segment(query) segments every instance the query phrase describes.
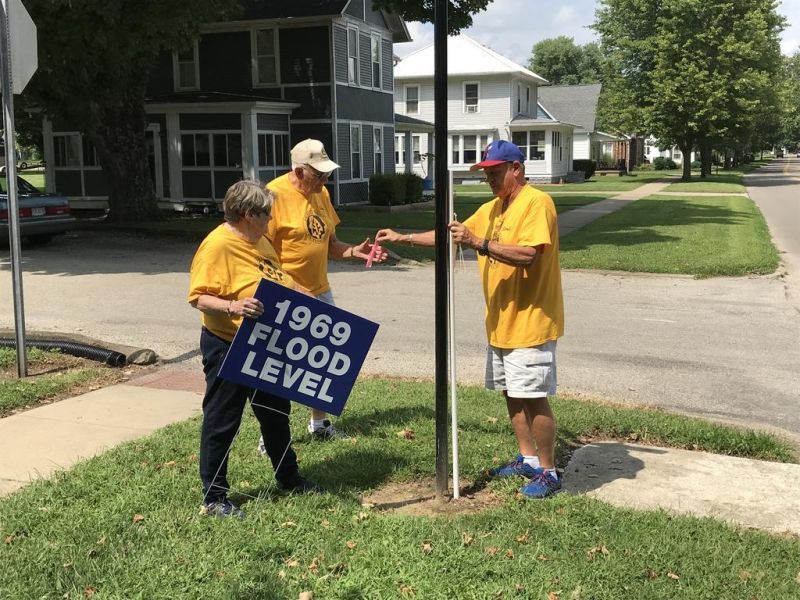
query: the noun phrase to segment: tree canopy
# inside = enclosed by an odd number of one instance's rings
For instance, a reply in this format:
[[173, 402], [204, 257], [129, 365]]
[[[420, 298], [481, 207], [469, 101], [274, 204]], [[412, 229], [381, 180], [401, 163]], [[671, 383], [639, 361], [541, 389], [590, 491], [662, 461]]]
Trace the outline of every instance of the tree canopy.
[[[677, 144], [686, 155], [697, 145], [709, 160], [712, 145], [721, 150], [740, 148], [753, 140], [759, 117], [769, 111], [775, 100], [774, 92], [781, 63], [778, 37], [785, 21], [776, 13], [776, 0], [601, 0], [594, 27], [600, 35], [603, 48], [608, 58], [605, 97], [602, 109], [602, 121], [620, 130], [651, 133], [666, 144]], [[688, 161], [684, 161], [684, 179], [690, 174]]]
[[598, 44], [591, 43], [581, 46], [575, 44], [574, 39], [566, 36], [561, 36], [542, 40], [533, 45], [529, 69], [548, 80], [552, 85], [568, 85], [600, 83], [602, 75], [603, 56]]
[[[406, 20], [434, 23], [435, 0], [373, 0], [374, 9], [387, 9], [400, 15]], [[448, 29], [450, 34], [457, 34], [463, 29], [469, 28], [472, 24], [472, 15], [484, 10], [494, 0], [448, 0]]]
[[201, 24], [237, 10], [235, 0], [207, 0], [203, 2], [182, 0], [26, 0], [26, 5], [38, 28], [39, 68], [25, 93], [27, 100], [40, 106], [51, 119], [81, 131], [95, 146], [100, 164], [109, 183], [109, 219], [122, 220], [151, 217], [157, 215], [157, 207], [148, 168], [145, 140], [146, 117], [144, 107], [146, 88], [151, 67], [160, 52], [186, 49], [198, 34]]

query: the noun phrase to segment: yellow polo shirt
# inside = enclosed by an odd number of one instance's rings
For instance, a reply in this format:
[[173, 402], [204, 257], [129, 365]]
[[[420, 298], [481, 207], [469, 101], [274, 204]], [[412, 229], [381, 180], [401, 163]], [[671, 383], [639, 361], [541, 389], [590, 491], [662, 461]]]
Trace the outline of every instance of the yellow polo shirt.
[[535, 247], [543, 244], [543, 249], [531, 266], [516, 267], [479, 255], [478, 262], [486, 304], [486, 331], [489, 344], [495, 347], [509, 349], [537, 346], [560, 337], [564, 331], [564, 312], [559, 260], [559, 244], [557, 215], [553, 201], [549, 195], [526, 185], [502, 214], [502, 199], [496, 198], [481, 206], [464, 224], [475, 236], [504, 244]]
[[330, 239], [340, 221], [331, 203], [328, 191], [324, 186], [321, 191], [306, 197], [293, 186], [287, 174], [268, 182], [267, 187], [277, 194], [268, 228], [267, 235], [279, 257], [283, 269], [300, 285], [316, 296], [331, 290], [327, 277], [329, 246]]
[[[202, 295], [211, 295], [228, 300], [238, 300], [253, 296], [260, 280], [265, 278], [288, 287], [294, 287], [294, 282], [282, 269], [276, 253], [267, 239], [263, 237], [255, 244], [248, 242], [226, 228], [224, 224], [214, 229], [201, 243], [193, 258], [190, 270], [190, 282], [188, 300], [191, 304]], [[218, 313], [211, 314], [201, 313], [202, 325], [214, 334], [231, 342], [242, 321], [243, 317]]]

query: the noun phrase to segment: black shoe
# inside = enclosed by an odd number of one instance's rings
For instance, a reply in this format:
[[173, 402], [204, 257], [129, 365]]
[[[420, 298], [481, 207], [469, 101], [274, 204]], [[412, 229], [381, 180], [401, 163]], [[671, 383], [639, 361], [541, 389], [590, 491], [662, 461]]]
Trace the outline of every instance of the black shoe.
[[326, 493], [324, 489], [315, 483], [305, 478], [299, 473], [295, 473], [294, 475], [282, 480], [277, 480], [277, 486], [280, 491], [290, 493], [302, 493], [319, 494]]
[[245, 513], [226, 497], [218, 500], [204, 503], [201, 507], [201, 514], [209, 516], [214, 516], [220, 518], [228, 518], [232, 517], [240, 519], [245, 518]]
[[322, 441], [336, 440], [343, 441], [347, 441], [351, 440], [351, 437], [337, 429], [333, 425], [330, 420], [326, 419], [323, 422], [323, 426], [315, 429], [310, 423], [307, 429], [312, 438], [312, 439]]

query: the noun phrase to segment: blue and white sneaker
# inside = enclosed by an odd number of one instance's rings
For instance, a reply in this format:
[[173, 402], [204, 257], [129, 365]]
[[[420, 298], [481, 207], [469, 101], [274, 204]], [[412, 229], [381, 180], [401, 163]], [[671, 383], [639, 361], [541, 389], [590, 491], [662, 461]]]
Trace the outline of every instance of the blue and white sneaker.
[[560, 492], [562, 485], [560, 479], [543, 469], [535, 469], [535, 473], [528, 482], [528, 483], [520, 488], [519, 492], [526, 497], [539, 499], [551, 496]]
[[524, 463], [524, 459], [522, 455], [518, 454], [515, 459], [501, 466], [489, 470], [488, 474], [492, 478], [502, 478], [518, 476], [530, 478], [536, 474], [537, 469]]

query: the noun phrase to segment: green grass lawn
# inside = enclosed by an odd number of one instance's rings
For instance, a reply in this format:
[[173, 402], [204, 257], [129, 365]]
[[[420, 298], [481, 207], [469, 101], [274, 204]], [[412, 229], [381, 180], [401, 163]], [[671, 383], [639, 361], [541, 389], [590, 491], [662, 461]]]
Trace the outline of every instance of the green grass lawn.
[[651, 196], [595, 221], [563, 238], [561, 245], [561, 264], [563, 268], [578, 268], [684, 274], [699, 276], [732, 276], [772, 273], [778, 266], [778, 256], [761, 213], [749, 198], [740, 196], [698, 197]]
[[[621, 176], [616, 175], [594, 176], [590, 179], [580, 183], [552, 184], [533, 184], [536, 188], [549, 192], [595, 192], [618, 191], [629, 191], [649, 183], [672, 176], [680, 176], [680, 171], [673, 170], [671, 171], [636, 171], [630, 174]], [[475, 184], [471, 185], [457, 185], [453, 187], [457, 194], [465, 193], [483, 193], [490, 194], [488, 184]]]
[[43, 192], [45, 191], [45, 177], [44, 172], [28, 171], [24, 171], [20, 173], [20, 177], [21, 177], [33, 185], [38, 189]]
[[[248, 515], [243, 521], [216, 520], [199, 515], [200, 489], [197, 473], [198, 419], [175, 424], [149, 437], [125, 444], [49, 480], [32, 484], [0, 502], [0, 561], [4, 567], [0, 587], [1, 598], [47, 598], [292, 599], [309, 590], [315, 598], [338, 599], [415, 597], [428, 599], [543, 598], [619, 599], [791, 598], [799, 592], [800, 542], [730, 527], [716, 521], [615, 508], [587, 497], [562, 495], [546, 501], [523, 500], [515, 495], [519, 480], [487, 483], [496, 503], [481, 513], [435, 518], [386, 513], [361, 505], [360, 495], [383, 485], [434, 477], [433, 384], [369, 379], [358, 382], [340, 426], [357, 437], [355, 443], [320, 444], [302, 436], [295, 442], [304, 473], [332, 490], [324, 496], [279, 496], [267, 461], [255, 451], [258, 434], [254, 418], [248, 413], [232, 452], [230, 476]], [[553, 402], [559, 422], [559, 461], [563, 466], [569, 452], [584, 436], [618, 436], [776, 460], [794, 460], [789, 448], [769, 435], [728, 428], [661, 412], [612, 407], [564, 398]], [[460, 394], [461, 470], [464, 485], [480, 479], [481, 470], [513, 455], [516, 446], [499, 395], [468, 386]], [[308, 414], [298, 409], [292, 416], [293, 430], [300, 433]], [[397, 435], [400, 430], [413, 430], [413, 438]]]
[[689, 182], [677, 182], [668, 186], [664, 191], [669, 192], [713, 192], [717, 193], [744, 192], [746, 187], [743, 184], [742, 171], [731, 171], [718, 174], [713, 173], [705, 180], [699, 178], [699, 174], [693, 174], [693, 180]]
[[70, 391], [78, 386], [90, 384], [103, 378], [103, 368], [86, 368], [74, 366], [82, 362], [78, 359], [55, 352], [47, 352], [33, 348], [28, 349], [28, 373], [32, 375], [23, 379], [17, 379], [16, 360], [16, 349], [0, 348], [0, 418], [7, 416], [18, 410], [35, 406], [42, 402]]

